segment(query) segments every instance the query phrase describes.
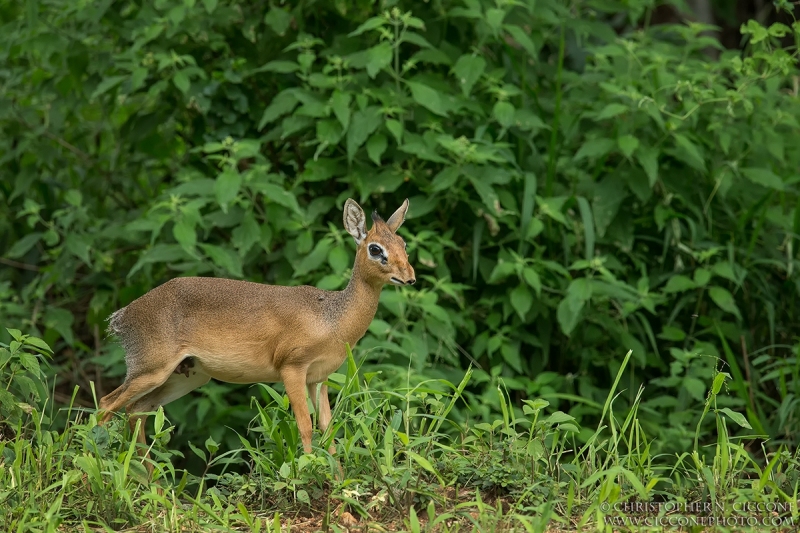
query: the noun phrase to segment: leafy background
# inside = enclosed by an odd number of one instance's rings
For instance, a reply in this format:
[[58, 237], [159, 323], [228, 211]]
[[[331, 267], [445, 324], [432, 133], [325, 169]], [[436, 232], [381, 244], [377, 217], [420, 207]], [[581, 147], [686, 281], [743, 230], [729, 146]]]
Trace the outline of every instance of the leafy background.
[[[294, 3], [184, 0], [72, 2], [52, 1], [0, 4], [0, 252], [0, 323], [42, 337], [56, 352], [49, 371], [58, 405], [75, 400], [89, 408], [124, 377], [123, 352], [105, 333], [105, 317], [150, 289], [177, 275], [220, 276], [278, 284], [342, 288], [348, 279], [355, 248], [341, 226], [341, 207], [348, 196], [387, 215], [407, 196], [412, 206], [402, 232], [420, 281], [413, 289], [385, 288], [376, 319], [355, 352], [377, 389], [442, 377], [457, 384], [471, 363], [477, 370], [451, 417], [458, 421], [491, 420], [501, 411], [503, 387], [521, 413], [523, 399], [543, 398], [584, 425], [597, 420], [626, 351], [633, 350], [616, 405], [624, 411], [644, 386], [638, 418], [656, 453], [675, 453], [689, 448], [716, 368], [731, 375], [729, 394], [716, 399], [735, 414], [739, 436], [766, 435], [768, 448], [798, 444], [798, 262], [800, 157], [797, 46], [800, 31], [787, 2], [779, 2], [760, 19], [740, 20], [726, 7], [715, 15], [734, 49], [726, 49], [702, 23], [669, 23], [682, 4], [649, 0], [494, 2], [479, 0], [415, 2], [303, 1]], [[211, 383], [165, 409], [178, 426], [172, 445], [182, 449], [211, 435], [224, 447], [232, 447], [256, 412], [248, 400], [259, 388]], [[35, 384], [10, 380], [22, 397], [35, 394]], [[710, 422], [699, 429], [704, 439], [714, 432]]]

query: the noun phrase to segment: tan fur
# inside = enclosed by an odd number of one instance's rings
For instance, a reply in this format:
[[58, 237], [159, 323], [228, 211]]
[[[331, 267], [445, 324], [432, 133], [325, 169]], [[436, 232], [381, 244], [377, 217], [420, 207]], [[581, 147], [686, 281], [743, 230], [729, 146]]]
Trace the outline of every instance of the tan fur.
[[[295, 414], [305, 453], [311, 453], [312, 424], [306, 400], [307, 388], [319, 415], [319, 428], [324, 432], [332, 419], [326, 387], [323, 383], [317, 403], [316, 387], [342, 364], [346, 356], [345, 343], [352, 347], [364, 335], [375, 314], [381, 289], [387, 283], [414, 284], [415, 271], [408, 261], [404, 241], [395, 233], [403, 222], [408, 208], [408, 200], [385, 222], [375, 213], [372, 228], [366, 232], [364, 212], [355, 201], [348, 199], [343, 210], [345, 227], [358, 243], [351, 280], [343, 291], [327, 291], [309, 286], [288, 287], [217, 278], [186, 277], [173, 279], [152, 290], [113, 314], [109, 320], [109, 330], [119, 337], [126, 353], [127, 376], [121, 386], [100, 400], [103, 424], [124, 406], [129, 413], [150, 412], [207, 383], [211, 378], [232, 383], [283, 382]], [[146, 445], [143, 414], [129, 418], [131, 427], [142, 420], [138, 441]], [[369, 248], [374, 243], [385, 250], [386, 262], [370, 256]]]

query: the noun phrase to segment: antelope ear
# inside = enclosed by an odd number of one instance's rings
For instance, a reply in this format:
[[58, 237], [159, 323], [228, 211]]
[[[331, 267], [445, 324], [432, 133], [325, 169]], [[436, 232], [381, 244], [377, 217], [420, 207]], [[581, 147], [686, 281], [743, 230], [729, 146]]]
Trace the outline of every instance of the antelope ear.
[[403, 203], [391, 216], [386, 223], [389, 228], [395, 233], [403, 223], [409, 207], [409, 201], [407, 198]]
[[348, 198], [344, 204], [343, 218], [344, 226], [348, 233], [353, 237], [357, 244], [360, 244], [366, 236], [365, 215], [362, 208], [353, 199]]

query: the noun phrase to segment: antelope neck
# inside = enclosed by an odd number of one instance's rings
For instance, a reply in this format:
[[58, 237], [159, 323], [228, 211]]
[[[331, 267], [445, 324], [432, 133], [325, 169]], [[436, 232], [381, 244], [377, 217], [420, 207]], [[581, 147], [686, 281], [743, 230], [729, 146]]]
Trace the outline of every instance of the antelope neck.
[[335, 321], [339, 330], [343, 333], [343, 337], [352, 345], [363, 336], [373, 319], [377, 309], [382, 286], [381, 282], [371, 283], [361, 276], [359, 265], [356, 260], [351, 277], [346, 288], [337, 293], [337, 311]]

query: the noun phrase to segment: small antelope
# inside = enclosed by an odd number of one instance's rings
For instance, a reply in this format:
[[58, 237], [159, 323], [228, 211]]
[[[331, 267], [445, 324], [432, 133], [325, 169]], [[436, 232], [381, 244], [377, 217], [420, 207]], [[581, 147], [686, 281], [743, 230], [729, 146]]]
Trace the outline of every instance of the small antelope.
[[[309, 286], [277, 286], [218, 278], [189, 277], [175, 278], [150, 291], [109, 317], [109, 330], [119, 337], [126, 353], [127, 375], [121, 386], [100, 400], [100, 407], [104, 412], [99, 423], [104, 424], [123, 406], [132, 415], [129, 422], [132, 429], [142, 420], [138, 441], [146, 446], [144, 431], [145, 413], [176, 400], [212, 379], [233, 383], [283, 382], [293, 410], [305, 453], [311, 453], [312, 424], [306, 398], [306, 388], [317, 411], [319, 428], [324, 433], [332, 418], [325, 381], [346, 359], [346, 344], [352, 346], [363, 337], [377, 310], [380, 293], [384, 284], [410, 285], [415, 283], [415, 271], [409, 263], [404, 240], [395, 233], [404, 221], [410, 203], [406, 200], [386, 222], [374, 211], [372, 228], [367, 232], [364, 211], [354, 200], [348, 199], [344, 206], [344, 227], [358, 244], [351, 280], [343, 291], [328, 291]], [[152, 474], [152, 465], [147, 462], [148, 471]], [[319, 402], [316, 392], [321, 383]]]

